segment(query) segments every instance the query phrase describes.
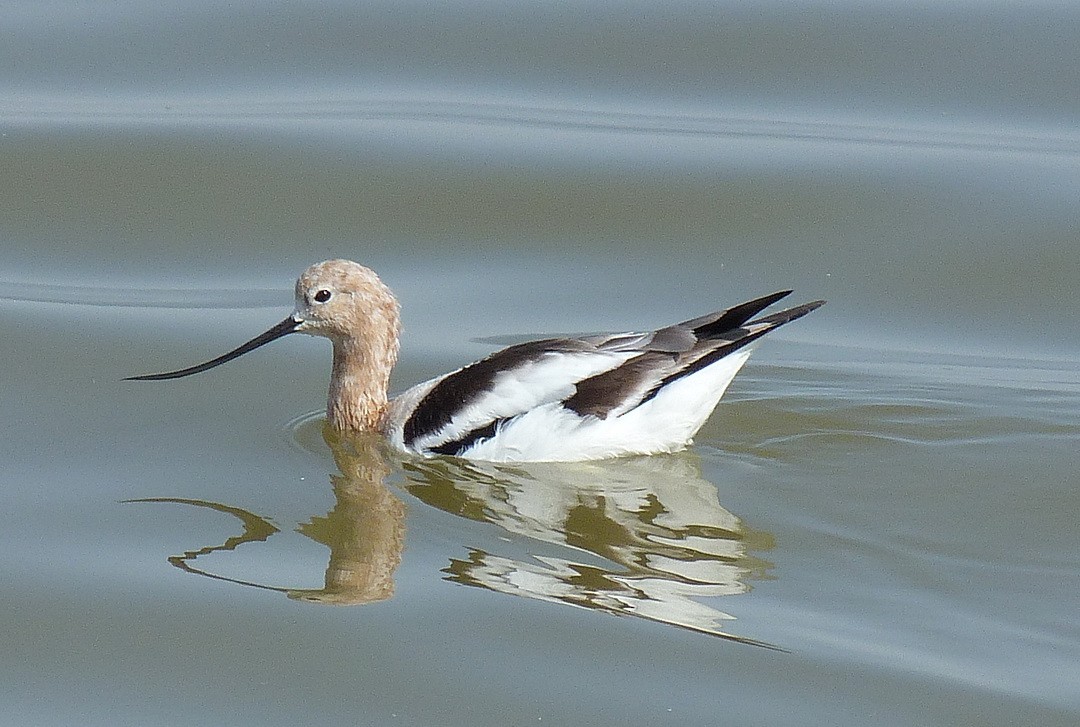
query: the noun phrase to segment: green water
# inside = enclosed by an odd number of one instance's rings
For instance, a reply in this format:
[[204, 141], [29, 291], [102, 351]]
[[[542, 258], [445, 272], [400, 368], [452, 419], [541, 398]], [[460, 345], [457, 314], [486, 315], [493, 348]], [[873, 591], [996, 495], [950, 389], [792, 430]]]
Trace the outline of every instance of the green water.
[[[123, 4], [109, 6], [4, 4], [0, 109], [0, 412], [0, 724], [699, 725], [1074, 725], [1080, 722], [1080, 489], [1078, 189], [1075, 76], [1080, 16], [1067, 6], [794, 4], [547, 5]], [[311, 262], [342, 255], [375, 267], [403, 301], [405, 330], [394, 386], [401, 389], [528, 336], [660, 326], [780, 288], [830, 304], [765, 340], [686, 454], [581, 465], [480, 466], [399, 460], [369, 441], [326, 441], [319, 416], [330, 366], [327, 342], [294, 336], [201, 377], [148, 385], [121, 378], [200, 362], [260, 333], [290, 310], [292, 278]]]

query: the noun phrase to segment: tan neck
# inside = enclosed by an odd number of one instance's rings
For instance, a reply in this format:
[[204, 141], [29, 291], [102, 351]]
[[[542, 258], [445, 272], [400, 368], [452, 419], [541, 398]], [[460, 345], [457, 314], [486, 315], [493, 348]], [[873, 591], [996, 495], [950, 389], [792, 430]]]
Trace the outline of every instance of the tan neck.
[[345, 431], [382, 431], [388, 403], [387, 395], [390, 373], [397, 356], [396, 330], [392, 340], [333, 340], [333, 367], [327, 405], [327, 419], [334, 428]]

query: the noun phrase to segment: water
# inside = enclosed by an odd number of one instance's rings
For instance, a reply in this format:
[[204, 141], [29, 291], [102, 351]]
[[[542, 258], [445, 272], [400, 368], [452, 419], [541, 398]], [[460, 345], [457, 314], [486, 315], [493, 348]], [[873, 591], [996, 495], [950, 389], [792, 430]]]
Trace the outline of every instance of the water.
[[[1080, 552], [1075, 544], [1080, 428], [1078, 206], [1080, 141], [1073, 128], [1080, 14], [1069, 5], [758, 3], [733, 8], [711, 3], [486, 6], [482, 4], [115, 4], [5, 3], [0, 90], [0, 364], [2, 368], [0, 674], [1, 724], [524, 724], [1073, 725], [1080, 721]], [[504, 467], [402, 462], [367, 442], [326, 441], [318, 415], [330, 364], [326, 342], [294, 336], [202, 377], [152, 385], [120, 379], [208, 359], [269, 327], [290, 310], [292, 278], [313, 260], [345, 255], [375, 267], [403, 300], [406, 332], [394, 386], [401, 388], [527, 336], [661, 325], [783, 287], [830, 304], [764, 341], [687, 454], [606, 463]]]

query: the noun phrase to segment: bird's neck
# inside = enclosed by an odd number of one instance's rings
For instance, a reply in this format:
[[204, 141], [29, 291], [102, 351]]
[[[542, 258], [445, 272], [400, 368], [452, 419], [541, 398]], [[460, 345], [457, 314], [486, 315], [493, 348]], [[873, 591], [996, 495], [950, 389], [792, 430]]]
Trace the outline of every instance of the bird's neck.
[[388, 407], [387, 394], [390, 374], [397, 357], [396, 329], [391, 337], [374, 337], [361, 340], [335, 340], [333, 347], [333, 366], [327, 406], [327, 419], [334, 428], [344, 431], [382, 431]]

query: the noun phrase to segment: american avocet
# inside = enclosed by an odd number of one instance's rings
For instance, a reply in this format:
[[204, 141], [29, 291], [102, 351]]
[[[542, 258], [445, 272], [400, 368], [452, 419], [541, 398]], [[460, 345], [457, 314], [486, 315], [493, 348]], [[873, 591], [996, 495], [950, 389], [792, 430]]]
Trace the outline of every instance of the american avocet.
[[546, 339], [510, 346], [466, 367], [412, 387], [390, 401], [387, 395], [389, 376], [398, 354], [400, 325], [398, 300], [371, 269], [347, 260], [330, 260], [310, 266], [295, 283], [296, 310], [288, 318], [240, 347], [208, 362], [173, 372], [132, 377], [133, 381], [172, 379], [206, 371], [292, 332], [328, 337], [333, 343], [333, 365], [327, 404], [328, 423], [342, 431], [381, 431], [396, 449], [425, 456], [442, 454], [487, 461], [572, 461], [676, 451], [685, 447], [711, 414], [729, 384], [750, 355], [749, 345], [770, 331], [818, 308], [825, 301], [815, 301], [754, 319], [755, 315], [792, 292], [783, 291], [651, 332]]

